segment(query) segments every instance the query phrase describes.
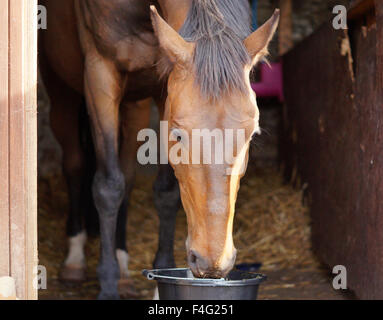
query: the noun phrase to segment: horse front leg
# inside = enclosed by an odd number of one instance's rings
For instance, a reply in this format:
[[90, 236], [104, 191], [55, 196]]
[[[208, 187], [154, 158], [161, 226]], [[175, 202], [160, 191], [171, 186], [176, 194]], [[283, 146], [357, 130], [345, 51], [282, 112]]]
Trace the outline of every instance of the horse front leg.
[[[177, 213], [181, 205], [179, 186], [172, 167], [168, 164], [166, 165], [160, 165], [158, 175], [154, 185], [154, 203], [158, 213], [160, 222], [159, 229], [159, 237], [158, 248], [153, 265], [154, 269], [160, 269], [175, 268], [176, 266], [174, 256], [174, 241], [176, 218]], [[158, 286], [155, 290], [153, 300], [159, 300]]]
[[66, 234], [68, 238], [68, 254], [61, 268], [59, 275], [60, 280], [71, 283], [77, 283], [86, 280], [86, 262], [84, 250], [87, 236], [84, 226], [83, 221], [86, 209], [83, 204], [92, 200], [84, 192], [84, 185], [86, 178], [86, 155], [80, 142], [80, 138], [81, 126], [79, 122], [81, 108], [86, 108], [83, 105], [83, 97], [65, 84], [53, 71], [47, 63], [47, 59], [40, 58], [40, 68], [51, 103], [50, 118], [51, 128], [63, 151], [63, 157], [62, 168], [67, 184], [69, 200], [69, 214], [67, 220]]
[[159, 231], [159, 244], [158, 249], [154, 263], [154, 269], [169, 268], [175, 268], [174, 253], [174, 238], [176, 218], [177, 213], [181, 205], [179, 186], [173, 170], [170, 165], [160, 165], [158, 177], [154, 185], [154, 203], [159, 215], [160, 222]]
[[129, 203], [131, 192], [134, 186], [135, 174], [137, 162], [137, 151], [140, 144], [136, 139], [140, 130], [148, 127], [150, 122], [150, 108], [152, 99], [147, 99], [138, 102], [124, 101], [121, 106], [121, 135], [122, 139], [120, 149], [120, 164], [125, 177], [125, 195], [124, 200], [119, 212], [117, 228], [117, 259], [119, 264], [120, 270], [119, 292], [122, 298], [139, 298], [132, 282], [129, 278], [128, 265], [130, 258], [128, 254], [128, 249], [126, 239], [126, 229]]
[[101, 253], [98, 273], [101, 289], [99, 299], [119, 299], [118, 291], [119, 267], [116, 257], [116, 232], [118, 212], [125, 194], [125, 179], [120, 167], [118, 151], [119, 123], [119, 108], [123, 91], [123, 80], [114, 63], [99, 55], [96, 50], [91, 50], [85, 56], [85, 91], [88, 109], [90, 115], [97, 162], [97, 166], [93, 184], [93, 198], [99, 215], [101, 243]]
[[[160, 222], [159, 229], [159, 237], [158, 248], [153, 265], [155, 269], [167, 268], [171, 268], [175, 267], [174, 252], [174, 239], [176, 219], [177, 213], [181, 206], [181, 199], [178, 181], [175, 176], [173, 168], [168, 164], [159, 165], [159, 172], [154, 185], [154, 203], [158, 213]], [[160, 116], [160, 119], [164, 119], [166, 96], [163, 91], [160, 95], [155, 97]]]

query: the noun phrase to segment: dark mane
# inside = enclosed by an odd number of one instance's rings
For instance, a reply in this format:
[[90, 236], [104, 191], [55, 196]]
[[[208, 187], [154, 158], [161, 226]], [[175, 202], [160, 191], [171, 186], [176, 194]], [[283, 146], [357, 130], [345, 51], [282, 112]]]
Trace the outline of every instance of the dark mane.
[[217, 99], [226, 91], [230, 89], [236, 89], [244, 92], [246, 88], [244, 76], [244, 66], [250, 62], [250, 57], [242, 41], [251, 33], [250, 24], [251, 18], [249, 4], [247, 0], [193, 0], [191, 7], [186, 20], [180, 32], [185, 40], [196, 43], [196, 49], [194, 57], [194, 63], [197, 76], [196, 80], [201, 88], [202, 93], [206, 96]]

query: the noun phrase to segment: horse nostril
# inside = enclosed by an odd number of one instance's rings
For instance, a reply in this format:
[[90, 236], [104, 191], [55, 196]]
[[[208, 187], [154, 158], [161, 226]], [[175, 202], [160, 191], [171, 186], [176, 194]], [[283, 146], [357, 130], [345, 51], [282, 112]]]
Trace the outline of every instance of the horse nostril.
[[193, 250], [190, 250], [188, 259], [190, 264], [193, 265], [197, 265], [198, 261], [200, 258], [199, 254]]
[[188, 257], [188, 262], [195, 276], [203, 276], [209, 268], [208, 260], [206, 259], [196, 251], [190, 250]]
[[190, 262], [194, 264], [197, 262], [197, 256], [193, 253], [191, 253], [190, 256]]

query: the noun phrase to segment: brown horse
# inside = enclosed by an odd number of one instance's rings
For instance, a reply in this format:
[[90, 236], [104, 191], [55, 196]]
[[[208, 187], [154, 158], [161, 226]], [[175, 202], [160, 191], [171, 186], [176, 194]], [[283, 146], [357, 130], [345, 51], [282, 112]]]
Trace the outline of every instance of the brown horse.
[[242, 172], [239, 168], [247, 165], [249, 143], [254, 133], [259, 131], [259, 115], [255, 95], [250, 86], [249, 74], [253, 66], [267, 54], [267, 47], [278, 25], [279, 15], [278, 10], [265, 25], [251, 34], [249, 4], [247, 0], [68, 0], [64, 1], [42, 0], [48, 11], [48, 29], [40, 34], [40, 67], [51, 99], [52, 109], [52, 127], [64, 150], [64, 171], [68, 179], [71, 208], [68, 230], [70, 249], [62, 274], [66, 278], [82, 279], [85, 266], [83, 247], [86, 239], [82, 215], [89, 207], [87, 193], [90, 189], [87, 177], [92, 174], [91, 165], [80, 139], [82, 128], [79, 115], [85, 102], [89, 115], [97, 165], [91, 189], [100, 221], [101, 245], [101, 259], [98, 270], [101, 287], [100, 299], [118, 298], [118, 279], [127, 277], [127, 252], [125, 242], [126, 209], [133, 182], [137, 148], [137, 133], [148, 125], [148, 98], [152, 97], [158, 105], [162, 119], [168, 121], [169, 129], [166, 136], [170, 137], [169, 150], [177, 143], [183, 143], [185, 133], [192, 135], [192, 129], [224, 129], [244, 130], [246, 143], [237, 150], [236, 160], [229, 164], [186, 164], [169, 161], [171, 165], [161, 165], [155, 188], [155, 204], [160, 216], [159, 247], [154, 264], [155, 268], [174, 267], [173, 246], [175, 216], [180, 204], [180, 197], [187, 214], [188, 226], [187, 254], [190, 267], [197, 277], [223, 277], [233, 268], [236, 255], [232, 237], [234, 209]]

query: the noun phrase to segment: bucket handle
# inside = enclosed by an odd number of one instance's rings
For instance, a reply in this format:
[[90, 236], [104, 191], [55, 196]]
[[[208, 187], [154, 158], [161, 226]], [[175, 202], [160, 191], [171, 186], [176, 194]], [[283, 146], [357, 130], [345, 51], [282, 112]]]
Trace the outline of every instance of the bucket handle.
[[143, 270], [142, 274], [149, 280], [155, 280], [156, 276], [153, 272], [145, 269], [146, 270]]

